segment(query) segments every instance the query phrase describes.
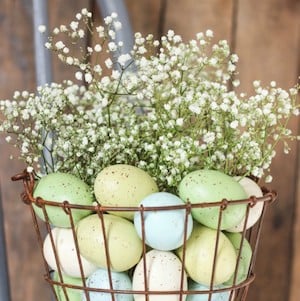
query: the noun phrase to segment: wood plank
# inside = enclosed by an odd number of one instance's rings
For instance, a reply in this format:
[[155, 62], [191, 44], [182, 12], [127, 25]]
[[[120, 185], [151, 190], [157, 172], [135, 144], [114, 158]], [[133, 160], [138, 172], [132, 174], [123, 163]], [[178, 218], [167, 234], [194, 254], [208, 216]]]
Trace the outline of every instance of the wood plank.
[[[8, 262], [12, 296], [12, 300], [16, 301], [27, 300], [35, 301], [44, 300], [50, 300], [50, 290], [48, 284], [43, 280], [44, 268], [40, 251], [36, 239], [31, 217], [25, 206], [20, 200], [19, 196], [22, 190], [22, 183], [11, 183], [10, 177], [24, 169], [24, 165], [20, 162], [16, 160], [9, 160], [9, 154], [13, 153], [17, 158], [18, 152], [6, 144], [2, 135], [0, 138], [0, 151], [2, 159], [0, 163], [0, 175], [2, 190], [7, 246]], [[1, 46], [0, 59], [1, 68], [0, 73], [0, 83], [1, 99], [6, 98], [11, 98], [15, 90], [24, 90], [35, 91], [35, 80], [32, 31], [32, 17], [31, 2], [25, 1], [1, 1], [0, 32], [3, 42]], [[57, 25], [72, 19], [77, 11], [84, 5], [88, 7], [89, 1], [75, 2], [71, 0], [63, 1], [54, 0], [49, 6], [50, 22], [50, 27]], [[67, 77], [67, 72], [58, 62], [54, 62], [54, 76], [57, 81]]]
[[[239, 0], [239, 7], [237, 39], [237, 47], [236, 52], [240, 55], [239, 69], [242, 89], [250, 94], [251, 88], [250, 83], [256, 79], [261, 79], [263, 84], [267, 84], [272, 80], [277, 81], [279, 86], [287, 88], [293, 85], [297, 79], [298, 37], [298, 25], [299, 15], [297, 10], [296, 1], [267, 0], [263, 1], [256, 0], [251, 1]], [[296, 154], [296, 143], [292, 143], [292, 151], [288, 157], [279, 152], [272, 166], [274, 180], [271, 186], [279, 193], [279, 200], [270, 207], [264, 224], [262, 238], [256, 266], [257, 277], [249, 292], [248, 300], [268, 300], [277, 301], [288, 300], [289, 290], [290, 270], [292, 263], [292, 256], [293, 226], [294, 210], [296, 202], [295, 194], [296, 176], [297, 167], [295, 163], [300, 153]], [[298, 126], [297, 119], [293, 119], [290, 126], [296, 133]]]
[[[10, 152], [17, 156], [19, 154], [5, 143], [1, 135], [0, 142], [0, 151], [2, 159], [0, 163], [0, 174], [2, 190], [5, 228], [7, 244], [7, 251], [12, 300], [37, 300], [33, 296], [42, 296], [44, 292], [44, 284], [41, 271], [39, 266], [40, 258], [40, 254], [36, 255], [36, 243], [33, 235], [30, 217], [25, 209], [23, 204], [19, 201], [19, 195], [22, 189], [20, 185], [15, 185], [10, 181], [10, 177], [24, 168], [23, 164], [17, 160], [12, 161], [8, 159]], [[22, 90], [26, 89], [30, 90], [34, 89], [33, 48], [31, 29], [31, 11], [29, 3], [25, 1], [2, 1], [1, 6], [1, 19], [0, 32], [3, 42], [1, 46], [0, 59], [1, 68], [0, 81], [1, 98], [10, 98], [16, 89]]]
[[[300, 281], [300, 240], [299, 241], [300, 233], [300, 147], [298, 143], [297, 153], [298, 155], [298, 159], [297, 180], [298, 178], [297, 185], [296, 202], [295, 211], [294, 215], [295, 215], [294, 227], [293, 236], [293, 245], [294, 243], [293, 252], [293, 261], [291, 273], [292, 273], [290, 292], [290, 301], [298, 301], [300, 297], [300, 289], [299, 285]], [[298, 132], [300, 136], [300, 122]]]
[[224, 39], [231, 41], [232, 22], [234, 1], [230, 0], [212, 0], [208, 1], [190, 0], [184, 1], [168, 1], [165, 25], [165, 32], [169, 29], [173, 29], [178, 34], [182, 35], [184, 40], [186, 41], [194, 38], [197, 32], [203, 32], [209, 29], [213, 30], [215, 35], [216, 40]]
[[159, 23], [160, 11], [163, 0], [141, 0], [137, 2], [129, 0], [125, 1], [127, 7], [129, 16], [132, 26], [134, 32], [140, 32], [144, 35], [153, 34], [158, 37], [159, 28], [158, 27]]

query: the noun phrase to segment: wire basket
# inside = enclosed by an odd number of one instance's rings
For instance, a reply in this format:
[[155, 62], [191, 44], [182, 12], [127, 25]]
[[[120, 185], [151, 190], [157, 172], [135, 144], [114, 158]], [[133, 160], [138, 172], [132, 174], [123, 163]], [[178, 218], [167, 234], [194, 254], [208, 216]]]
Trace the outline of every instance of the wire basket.
[[[35, 183], [34, 174], [25, 171], [11, 178], [15, 181], [22, 180], [25, 187], [21, 197], [31, 213], [37, 240], [43, 257], [45, 272], [44, 278], [49, 284], [57, 301], [76, 301], [80, 300], [93, 301], [97, 300], [112, 301], [125, 301], [129, 300], [140, 301], [237, 301], [246, 300], [249, 287], [255, 277], [254, 267], [264, 218], [268, 205], [274, 201], [278, 195], [274, 192], [262, 187], [263, 197], [252, 197], [248, 199], [231, 201], [224, 199], [219, 202], [211, 202], [194, 204], [188, 203], [176, 206], [146, 207], [142, 206], [134, 207], [109, 207], [98, 204], [87, 206], [72, 204], [67, 201], [59, 202], [33, 197]], [[112, 256], [109, 247], [107, 225], [105, 221], [106, 216], [121, 212], [136, 212], [140, 215], [141, 237], [141, 250], [140, 261], [125, 272], [128, 278], [134, 282], [135, 273], [139, 266], [139, 277], [141, 285], [136, 287], [132, 286], [128, 288], [120, 287], [114, 277], [115, 272], [112, 266]], [[204, 285], [191, 287], [187, 284], [194, 281], [190, 280], [190, 275], [186, 268], [186, 264], [189, 259], [188, 223], [191, 212], [195, 208], [201, 210], [208, 208], [218, 208], [218, 226], [214, 233], [214, 246], [210, 253], [210, 269], [207, 273], [209, 281]], [[100, 286], [93, 286], [88, 284], [76, 226], [73, 215], [76, 210], [88, 210], [98, 221], [99, 230], [102, 234], [103, 240], [100, 252], [104, 252], [106, 285]], [[171, 251], [159, 251], [151, 249], [146, 243], [145, 216], [148, 212], [178, 211], [184, 212], [184, 219], [183, 242], [179, 252]], [[216, 281], [218, 270], [223, 268], [220, 264], [220, 248], [225, 234], [220, 226], [225, 212], [228, 208], [239, 204], [246, 204], [246, 212], [242, 232], [240, 232], [240, 239], [236, 248], [234, 271], [229, 281], [225, 284], [217, 285]], [[47, 209], [51, 207], [59, 207], [69, 219], [70, 225], [69, 229], [73, 242], [73, 250], [75, 255], [74, 266], [78, 267], [78, 273], [77, 282], [69, 281], [70, 277], [66, 276], [61, 264], [61, 255], [57, 249], [57, 239], [53, 232], [53, 227], [50, 222]], [[263, 204], [261, 216], [253, 227], [247, 228], [247, 224], [250, 210], [259, 203]], [[249, 242], [252, 251], [242, 281], [239, 275], [243, 262], [245, 242]], [[163, 258], [166, 254], [179, 262], [177, 269], [172, 275], [168, 274], [167, 269], [163, 262]], [[53, 256], [55, 271], [50, 266], [45, 257], [44, 248], [46, 235], [48, 239], [48, 243], [53, 251]], [[175, 288], [165, 287], [156, 279], [176, 283]], [[44, 222], [37, 216], [35, 209], [36, 205], [43, 211]], [[123, 255], [121, 249], [118, 255], [122, 262]], [[159, 252], [154, 256], [147, 256], [151, 252]], [[159, 268], [152, 274], [149, 270]], [[157, 280], [158, 285], [151, 285]]]

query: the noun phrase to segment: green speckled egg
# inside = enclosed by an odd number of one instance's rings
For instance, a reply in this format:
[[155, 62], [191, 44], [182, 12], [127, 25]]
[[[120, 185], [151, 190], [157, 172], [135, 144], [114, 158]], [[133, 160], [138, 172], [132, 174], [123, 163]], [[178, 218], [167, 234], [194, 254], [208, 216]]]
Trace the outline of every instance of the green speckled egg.
[[[126, 271], [135, 265], [140, 259], [142, 252], [142, 242], [138, 235], [132, 222], [124, 218], [109, 214], [104, 214], [103, 218], [106, 240], [109, 253], [110, 265], [113, 270], [119, 272]], [[83, 219], [78, 223], [76, 232], [81, 255], [100, 268], [107, 268], [107, 262], [102, 224], [98, 214], [93, 214]]]
[[[57, 295], [59, 301], [68, 301], [66, 300], [75, 301], [82, 301], [83, 290], [72, 288], [68, 288], [67, 286], [66, 290], [67, 298], [64, 291], [63, 286], [55, 285], [54, 284], [54, 288]], [[78, 286], [84, 286], [83, 281], [81, 278], [77, 278], [68, 276], [63, 274], [62, 277], [63, 283], [66, 284]], [[54, 281], [61, 282], [58, 272], [54, 272], [53, 279]]]
[[[80, 179], [75, 176], [70, 174], [57, 172], [49, 174], [40, 179], [35, 187], [33, 195], [35, 198], [40, 197], [47, 201], [62, 202], [67, 201], [71, 204], [86, 205], [92, 205], [94, 199], [90, 187]], [[71, 227], [69, 216], [62, 207], [46, 205], [46, 208], [50, 223], [57, 227]], [[73, 209], [72, 212], [73, 219], [75, 224], [84, 217], [92, 213], [89, 210]], [[45, 220], [43, 210], [36, 205], [33, 206], [36, 213], [41, 219]]]
[[[242, 247], [239, 259], [239, 263], [237, 273], [236, 280], [235, 284], [238, 284], [247, 279], [249, 269], [252, 257], [252, 249], [247, 239], [245, 237], [243, 240]], [[238, 256], [240, 248], [241, 247], [242, 235], [241, 233], [231, 233], [225, 232], [225, 234], [230, 241], [234, 247]], [[230, 279], [230, 280], [225, 283], [227, 285], [232, 285], [234, 280], [234, 274]]]
[[[134, 166], [123, 164], [117, 164], [104, 168], [97, 176], [94, 185], [94, 190], [95, 196], [99, 203], [104, 206], [123, 207], [134, 207], [138, 206], [142, 199], [143, 199], [150, 194], [158, 191], [158, 188], [155, 182], [150, 175], [141, 169]], [[111, 211], [110, 213], [124, 217], [133, 220], [134, 212], [124, 211]]]
[[[186, 175], [182, 180], [178, 188], [180, 198], [186, 202], [194, 203], [219, 202], [223, 199], [232, 200], [238, 200], [247, 199], [247, 195], [242, 186], [232, 177], [218, 171], [212, 170], [203, 170], [194, 171]], [[221, 229], [227, 229], [239, 224], [245, 215], [246, 211], [246, 204], [240, 204], [238, 205], [229, 205], [223, 212], [221, 224]], [[214, 207], [204, 208], [192, 208], [192, 214], [195, 219], [202, 224], [213, 229], [217, 229], [219, 216], [219, 206]]]

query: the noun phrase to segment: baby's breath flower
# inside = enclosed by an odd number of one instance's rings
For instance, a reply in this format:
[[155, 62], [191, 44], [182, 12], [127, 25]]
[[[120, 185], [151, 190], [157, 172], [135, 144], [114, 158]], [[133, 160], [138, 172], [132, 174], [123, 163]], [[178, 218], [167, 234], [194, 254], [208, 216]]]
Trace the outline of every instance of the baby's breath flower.
[[[47, 172], [60, 171], [76, 174], [91, 185], [99, 171], [111, 164], [123, 163], [135, 165], [147, 171], [157, 182], [161, 190], [176, 191], [179, 181], [190, 171], [201, 168], [217, 169], [231, 175], [265, 177], [266, 182], [271, 181], [270, 167], [275, 154], [275, 146], [282, 141], [286, 153], [290, 151], [289, 140], [299, 139], [286, 125], [292, 115], [299, 116], [299, 107], [296, 103], [299, 85], [287, 91], [278, 87], [274, 81], [270, 81], [270, 87], [263, 87], [258, 80], [253, 82], [254, 95], [250, 96], [230, 90], [229, 87], [237, 87], [240, 83], [235, 73], [238, 56], [230, 53], [228, 42], [223, 40], [213, 44], [213, 31], [209, 30], [196, 34], [196, 38], [186, 43], [171, 29], [159, 40], [155, 40], [152, 34], [145, 36], [135, 32], [133, 50], [126, 55], [121, 52], [123, 41], [115, 42], [116, 32], [122, 27], [114, 12], [104, 19], [104, 26], [93, 27], [90, 12], [84, 7], [67, 26], [61, 25], [53, 30], [46, 47], [54, 51], [64, 64], [76, 67], [75, 79], [79, 80], [79, 85], [67, 80], [60, 84], [53, 83], [37, 88], [37, 93], [15, 91], [12, 100], [0, 100], [0, 111], [5, 117], [0, 126], [0, 132], [6, 132], [6, 142], [15, 144], [20, 150], [21, 156], [31, 170], [39, 167], [42, 150], [48, 148], [52, 162], [47, 162]], [[95, 45], [84, 48], [76, 42], [85, 37], [86, 31], [94, 34]], [[72, 56], [72, 46], [82, 50], [80, 56]], [[103, 54], [107, 55], [103, 61], [98, 60]], [[134, 64], [134, 72], [128, 67]], [[61, 35], [72, 40], [67, 42]], [[103, 71], [105, 67], [111, 71]]]
[[39, 25], [38, 27], [38, 31], [41, 33], [45, 33], [47, 28], [46, 27], [45, 25]]
[[82, 72], [78, 71], [75, 73], [75, 78], [78, 80], [82, 80], [83, 79], [83, 75]]

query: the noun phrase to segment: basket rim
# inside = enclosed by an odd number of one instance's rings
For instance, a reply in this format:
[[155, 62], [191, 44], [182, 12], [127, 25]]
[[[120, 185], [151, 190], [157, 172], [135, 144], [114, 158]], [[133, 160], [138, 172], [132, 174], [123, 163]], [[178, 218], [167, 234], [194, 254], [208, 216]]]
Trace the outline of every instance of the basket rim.
[[149, 211], [186, 210], [189, 211], [196, 208], [220, 207], [223, 211], [230, 205], [246, 205], [253, 207], [260, 202], [273, 203], [277, 198], [277, 194], [276, 192], [265, 187], [262, 187], [263, 195], [262, 197], [251, 196], [247, 199], [229, 200], [225, 198], [219, 201], [214, 201], [194, 203], [188, 201], [183, 204], [177, 205], [151, 206], [145, 206], [141, 205], [137, 206], [112, 206], [102, 205], [96, 201], [91, 205], [85, 205], [72, 203], [67, 200], [61, 201], [47, 200], [41, 197], [34, 197], [33, 194], [35, 182], [34, 175], [33, 173], [26, 170], [12, 177], [12, 181], [22, 180], [25, 191], [22, 194], [22, 199], [25, 204], [34, 204], [40, 207], [47, 206], [60, 207], [66, 210], [79, 209], [88, 210], [96, 212], [118, 211], [120, 212], [125, 211], [134, 212]]
[[63, 279], [59, 280], [54, 280], [50, 277], [48, 275], [44, 275], [45, 280], [52, 285], [55, 285], [67, 288], [92, 292], [110, 293], [119, 294], [138, 294], [145, 295], [143, 294], [152, 295], [168, 295], [172, 294], [177, 295], [177, 294], [190, 295], [215, 293], [219, 293], [236, 290], [247, 286], [251, 284], [254, 280], [256, 276], [255, 272], [251, 272], [249, 276], [243, 281], [237, 284], [233, 284], [228, 286], [221, 287], [215, 288], [217, 287], [207, 287], [207, 290], [191, 290], [187, 289], [167, 290], [162, 291], [149, 289], [147, 290], [135, 290], [131, 289], [127, 290], [116, 289], [104, 288], [98, 288], [90, 287], [82, 285], [76, 285], [68, 283], [63, 281]]

